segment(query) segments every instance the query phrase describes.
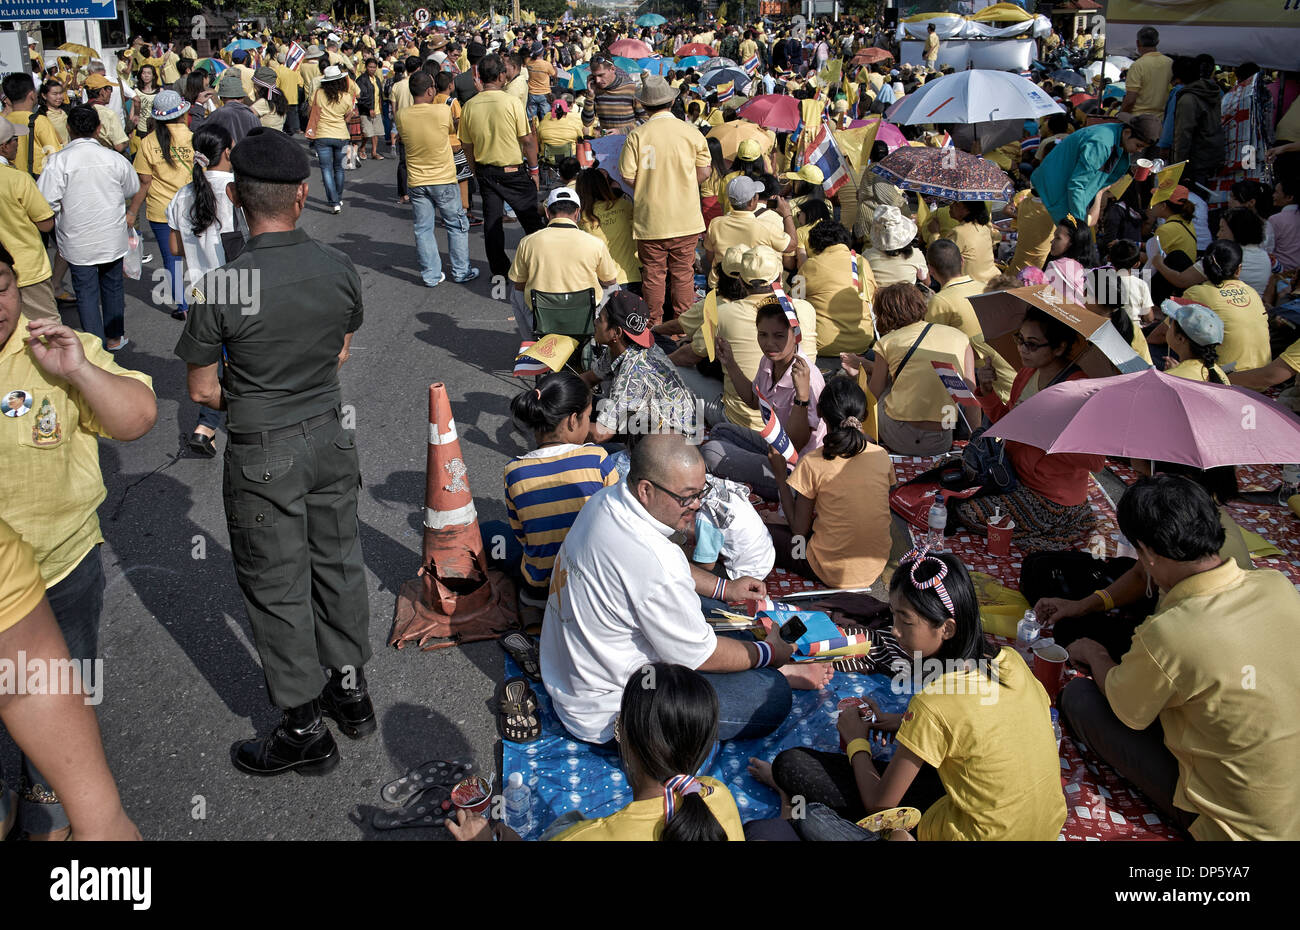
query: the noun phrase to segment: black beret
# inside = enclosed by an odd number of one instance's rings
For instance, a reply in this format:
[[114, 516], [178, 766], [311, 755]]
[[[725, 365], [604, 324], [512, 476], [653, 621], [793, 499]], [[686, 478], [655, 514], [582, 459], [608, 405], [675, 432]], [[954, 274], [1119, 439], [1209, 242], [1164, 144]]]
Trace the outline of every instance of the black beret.
[[309, 161], [304, 149], [282, 131], [263, 127], [255, 127], [231, 151], [231, 167], [236, 176], [273, 183], [296, 184], [306, 180], [310, 175]]
[[475, 41], [471, 41], [466, 50], [467, 58], [473, 61], [478, 60], [486, 56], [487, 52], [487, 48], [481, 42]]

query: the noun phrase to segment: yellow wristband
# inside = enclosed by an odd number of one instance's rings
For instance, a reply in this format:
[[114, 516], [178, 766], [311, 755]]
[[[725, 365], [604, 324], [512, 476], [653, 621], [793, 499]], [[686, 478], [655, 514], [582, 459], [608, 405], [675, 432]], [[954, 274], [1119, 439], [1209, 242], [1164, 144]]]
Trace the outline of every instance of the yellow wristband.
[[1102, 605], [1104, 611], [1109, 611], [1115, 609], [1115, 603], [1112, 596], [1104, 589], [1099, 589], [1093, 593], [1100, 598]]
[[849, 742], [845, 750], [851, 765], [855, 755], [859, 752], [866, 751], [870, 755], [871, 748], [871, 744], [869, 740], [865, 738], [859, 738]]

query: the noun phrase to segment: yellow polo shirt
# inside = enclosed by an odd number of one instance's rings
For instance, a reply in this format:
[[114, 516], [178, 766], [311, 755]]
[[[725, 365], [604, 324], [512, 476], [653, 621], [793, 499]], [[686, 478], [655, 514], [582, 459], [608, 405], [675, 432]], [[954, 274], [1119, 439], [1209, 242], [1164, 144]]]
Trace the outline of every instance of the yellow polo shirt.
[[1236, 370], [1250, 370], [1268, 365], [1272, 359], [1267, 314], [1259, 294], [1250, 286], [1239, 280], [1227, 280], [1219, 287], [1207, 282], [1184, 289], [1184, 297], [1207, 306], [1219, 315], [1224, 324], [1224, 337], [1218, 355], [1218, 362], [1224, 366], [1236, 362]]
[[639, 283], [642, 279], [640, 261], [632, 234], [632, 218], [633, 210], [631, 201], [625, 197], [620, 197], [614, 203], [598, 202], [593, 206], [594, 220], [587, 220], [585, 208], [579, 216], [579, 225], [582, 230], [605, 242], [619, 269], [618, 284]]
[[556, 119], [549, 114], [540, 120], [537, 129], [540, 146], [544, 153], [546, 146], [567, 147], [571, 155], [577, 144], [582, 141], [584, 132], [579, 111], [575, 109], [561, 119]]
[[792, 286], [797, 293], [799, 276], [803, 278], [804, 296], [813, 307], [817, 317], [817, 356], [835, 356], [842, 352], [864, 353], [874, 342], [872, 319], [872, 297], [876, 289], [876, 283], [868, 262], [859, 254], [858, 269], [861, 293], [853, 287], [850, 249], [846, 245], [836, 244], [812, 256], [801, 266]]
[[1296, 618], [1300, 616], [1300, 595], [1285, 576], [1272, 569], [1242, 570], [1234, 561], [1226, 561], [1216, 568], [1187, 577], [1162, 596], [1153, 615], [1135, 630], [1131, 649], [1105, 679], [1106, 698], [1121, 723], [1140, 731], [1159, 718], [1164, 732], [1164, 743], [1179, 762], [1179, 774], [1173, 801], [1179, 808], [1200, 814], [1189, 831], [1199, 840], [1300, 839], [1300, 784], [1295, 777], [1300, 745], [1300, 653], [1295, 648]]
[[[11, 164], [25, 173], [28, 168], [28, 151], [33, 139], [35, 140], [32, 171], [39, 176], [43, 168], [46, 155], [62, 150], [62, 143], [52, 122], [44, 115], [37, 115], [29, 134], [18, 136], [17, 153]], [[4, 115], [14, 126], [28, 129], [32, 113], [25, 112], [10, 112]]]
[[965, 375], [965, 353], [971, 346], [969, 338], [960, 330], [943, 324], [933, 324], [900, 374], [899, 369], [905, 356], [921, 335], [928, 321], [922, 320], [884, 335], [874, 344], [878, 359], [883, 357], [890, 371], [892, 385], [883, 402], [886, 415], [897, 422], [942, 421], [945, 407], [952, 406], [952, 399], [935, 373], [930, 361], [941, 360], [952, 364]]
[[0, 632], [13, 627], [34, 610], [44, 596], [45, 588], [33, 550], [4, 520], [0, 518]]
[[790, 236], [786, 233], [783, 225], [779, 232], [773, 230], [771, 226], [760, 222], [752, 211], [736, 210], [730, 214], [718, 217], [709, 225], [704, 238], [704, 249], [713, 256], [713, 264], [708, 270], [708, 284], [710, 288], [717, 286], [718, 264], [728, 249], [734, 246], [741, 245], [751, 248], [760, 245], [768, 246], [778, 253], [785, 253], [793, 247]]
[[1300, 340], [1297, 340], [1288, 347], [1278, 358], [1278, 359], [1298, 373], [1300, 373]]
[[409, 89], [409, 76], [395, 82], [390, 89], [390, 98], [392, 113], [394, 118], [406, 108], [412, 106], [414, 102]]
[[53, 217], [52, 209], [29, 174], [17, 169], [0, 167], [0, 241], [12, 255], [19, 288], [42, 282], [52, 276], [52, 269], [39, 231], [34, 224]]
[[[1191, 380], [1205, 382], [1209, 381], [1209, 371], [1204, 362], [1196, 358], [1190, 358], [1179, 362], [1176, 366], [1165, 371], [1165, 374]], [[1224, 383], [1228, 383], [1229, 379], [1226, 373], [1216, 364], [1215, 369]], [[1297, 359], [1297, 364], [1300, 365], [1300, 359]]]
[[1000, 273], [996, 265], [993, 252], [992, 227], [963, 221], [943, 235], [957, 244], [962, 254], [964, 273], [982, 284], [987, 283]]
[[1156, 50], [1142, 54], [1128, 69], [1125, 82], [1126, 93], [1133, 93], [1137, 94], [1133, 109], [1134, 113], [1151, 113], [1163, 119], [1172, 77], [1172, 59]]
[[605, 242], [579, 229], [573, 221], [564, 218], [552, 220], [547, 227], [524, 237], [520, 242], [511, 265], [508, 276], [513, 283], [525, 283], [525, 301], [530, 304], [532, 290], [559, 293], [593, 289], [598, 301], [602, 291], [601, 281], [612, 282], [617, 280], [619, 269]]
[[[96, 511], [106, 494], [99, 463], [97, 436], [110, 437], [83, 396], [66, 382], [46, 373], [35, 361], [25, 341], [29, 319], [20, 315], [14, 332], [0, 351], [0, 407], [0, 464], [10, 488], [25, 490], [0, 496], [0, 516], [33, 547], [47, 586], [62, 580], [102, 539]], [[153, 388], [150, 376], [120, 367], [95, 335], [77, 332], [88, 361], [114, 375], [125, 375]], [[15, 390], [27, 396], [26, 411], [11, 417], [9, 398]]]
[[194, 153], [192, 143], [192, 131], [181, 121], [173, 121], [170, 125], [171, 141], [170, 152], [172, 160], [170, 164], [165, 160], [156, 134], [152, 132], [142, 140], [133, 166], [140, 176], [150, 176], [152, 180], [147, 194], [146, 211], [147, 219], [151, 222], [166, 222], [166, 209], [179, 190], [193, 181]]
[[628, 134], [619, 159], [620, 173], [629, 184], [635, 184], [633, 233], [636, 240], [663, 240], [695, 235], [705, 230], [695, 169], [712, 165], [711, 157], [705, 138], [697, 128], [673, 117], [670, 111], [661, 111]]
[[[657, 841], [665, 829], [663, 798], [655, 798], [640, 801], [634, 801], [610, 816], [580, 822], [554, 837], [554, 841]], [[722, 783], [708, 776], [700, 777], [706, 805], [723, 828], [729, 841], [744, 841], [744, 835], [739, 813], [735, 801]]]
[[477, 94], [464, 104], [458, 134], [463, 144], [472, 146], [474, 163], [502, 167], [517, 166], [525, 161], [519, 139], [529, 135], [531, 130], [522, 104], [518, 98], [501, 90], [487, 90]]
[[984, 338], [981, 325], [970, 301], [970, 297], [983, 292], [983, 286], [967, 274], [950, 281], [929, 299], [925, 322], [940, 323], [960, 330], [969, 338], [973, 350], [991, 364], [995, 372], [994, 390], [1004, 402], [1008, 400], [1016, 372], [995, 349], [988, 345]]
[[117, 149], [128, 141], [122, 120], [114, 108], [107, 106], [95, 104], [94, 108], [100, 119], [100, 127], [96, 135], [96, 139], [108, 148]]
[[397, 128], [406, 152], [408, 184], [413, 187], [456, 183], [456, 171], [450, 138], [454, 133], [452, 109], [444, 103], [412, 104], [396, 116]]
[[300, 72], [277, 62], [274, 66], [277, 73], [277, 87], [284, 95], [289, 106], [294, 107], [298, 105], [299, 99], [299, 91], [304, 85], [303, 79]]

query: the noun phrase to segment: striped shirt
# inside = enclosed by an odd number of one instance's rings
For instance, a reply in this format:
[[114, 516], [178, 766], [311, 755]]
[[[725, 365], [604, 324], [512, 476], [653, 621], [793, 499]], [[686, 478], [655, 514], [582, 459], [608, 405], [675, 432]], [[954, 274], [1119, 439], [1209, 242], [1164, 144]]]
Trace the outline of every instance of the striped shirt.
[[584, 108], [583, 121], [588, 128], [598, 121], [600, 129], [609, 134], [620, 134], [625, 135], [646, 119], [644, 109], [636, 98], [637, 84], [621, 69], [615, 67], [616, 77], [609, 87], [602, 89], [594, 89], [594, 108], [590, 106]]
[[505, 467], [504, 480], [508, 518], [523, 549], [522, 572], [525, 579], [534, 586], [548, 586], [554, 559], [569, 529], [588, 498], [603, 487], [619, 482], [613, 459], [598, 445], [558, 444], [541, 448], [514, 459]]

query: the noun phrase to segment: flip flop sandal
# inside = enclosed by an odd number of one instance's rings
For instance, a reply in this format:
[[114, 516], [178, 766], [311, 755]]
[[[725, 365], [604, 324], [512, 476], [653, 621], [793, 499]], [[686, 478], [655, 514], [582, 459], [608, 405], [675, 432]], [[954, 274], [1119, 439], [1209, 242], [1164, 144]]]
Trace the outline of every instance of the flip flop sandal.
[[499, 640], [501, 647], [514, 661], [529, 679], [535, 682], [541, 682], [539, 649], [536, 641], [519, 632], [511, 632]]
[[403, 804], [416, 795], [434, 786], [451, 787], [473, 772], [474, 763], [466, 762], [434, 760], [425, 763], [383, 786], [380, 796], [388, 803]]
[[524, 678], [519, 677], [508, 680], [501, 687], [497, 694], [498, 714], [498, 730], [504, 740], [519, 743], [531, 742], [541, 738], [542, 730], [540, 720], [536, 713], [538, 706], [535, 695]]
[[921, 819], [921, 813], [918, 809], [909, 807], [898, 807], [871, 814], [857, 822], [857, 825], [873, 833], [888, 833], [894, 830], [910, 831], [918, 825]]
[[454, 807], [451, 801], [451, 789], [444, 785], [432, 785], [410, 798], [404, 805], [394, 810], [378, 810], [373, 814], [371, 823], [374, 828], [380, 830], [441, 826], [453, 815]]

